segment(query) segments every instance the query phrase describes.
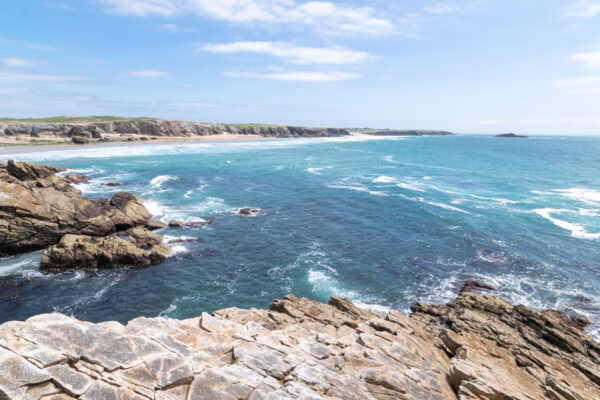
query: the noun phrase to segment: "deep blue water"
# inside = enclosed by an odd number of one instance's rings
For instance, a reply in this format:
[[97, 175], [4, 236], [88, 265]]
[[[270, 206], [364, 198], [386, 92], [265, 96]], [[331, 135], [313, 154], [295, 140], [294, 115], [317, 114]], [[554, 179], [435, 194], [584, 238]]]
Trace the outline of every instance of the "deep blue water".
[[[204, 242], [179, 243], [165, 263], [147, 268], [128, 268], [44, 275], [36, 271], [41, 252], [0, 260], [0, 321], [23, 319], [38, 313], [57, 311], [91, 321], [118, 320], [123, 322], [142, 315], [186, 318], [226, 307], [267, 307], [272, 299], [291, 293], [326, 301], [330, 295], [344, 296], [364, 306], [383, 312], [391, 306], [405, 312], [417, 301], [441, 303], [454, 299], [464, 279], [476, 279], [499, 287], [498, 294], [511, 301], [536, 307], [572, 310], [586, 314], [593, 322], [588, 332], [600, 338], [600, 139], [570, 138], [535, 138], [521, 140], [467, 137], [367, 138], [226, 141], [160, 145], [125, 145], [13, 154], [14, 158], [70, 167], [93, 178], [91, 183], [77, 186], [90, 198], [108, 197], [120, 190], [135, 192], [147, 200], [147, 207], [162, 221], [212, 219], [215, 223], [205, 228], [164, 229], [158, 233], [171, 236], [203, 237]], [[238, 216], [235, 210], [245, 206], [260, 208], [264, 212], [255, 217]], [[123, 187], [107, 188], [101, 182], [123, 182]], [[12, 156], [4, 150], [3, 160]]]

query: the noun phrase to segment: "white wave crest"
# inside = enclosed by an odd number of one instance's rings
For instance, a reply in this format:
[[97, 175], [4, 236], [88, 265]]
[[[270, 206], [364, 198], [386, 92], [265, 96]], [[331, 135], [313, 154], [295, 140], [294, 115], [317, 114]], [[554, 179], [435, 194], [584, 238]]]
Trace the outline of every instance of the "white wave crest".
[[553, 214], [572, 213], [573, 211], [565, 209], [559, 209], [546, 208], [542, 209], [537, 209], [533, 210], [533, 212], [550, 221], [555, 225], [571, 232], [571, 236], [578, 238], [589, 239], [600, 239], [600, 233], [592, 233], [588, 232], [584, 226], [579, 224], [566, 221], [559, 219], [554, 217]]
[[376, 178], [371, 182], [378, 183], [392, 183], [396, 181], [396, 178], [388, 176], [380, 176]]
[[154, 188], [156, 189], [161, 188], [164, 183], [170, 181], [178, 179], [176, 178], [178, 177], [167, 175], [161, 175], [154, 178], [150, 181], [150, 185]]

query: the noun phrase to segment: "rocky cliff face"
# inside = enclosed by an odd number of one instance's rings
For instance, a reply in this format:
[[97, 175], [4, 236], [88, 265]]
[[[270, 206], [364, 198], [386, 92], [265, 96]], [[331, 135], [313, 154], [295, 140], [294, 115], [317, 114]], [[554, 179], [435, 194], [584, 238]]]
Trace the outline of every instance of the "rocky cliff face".
[[341, 136], [350, 135], [347, 130], [335, 128], [319, 128], [284, 126], [250, 125], [237, 128], [231, 125], [226, 125], [163, 120], [124, 120], [120, 121], [85, 123], [16, 123], [0, 124], [0, 136], [17, 137], [52, 137], [63, 138], [78, 137], [99, 138], [104, 134], [131, 134], [160, 137], [186, 137], [227, 134], [254, 135], [269, 137], [318, 137]]
[[333, 298], [326, 304], [289, 295], [272, 303], [269, 310], [230, 308], [183, 321], [161, 318], [138, 318], [123, 326], [117, 322], [89, 323], [59, 314], [40, 315], [23, 322], [8, 322], [0, 326], [0, 399], [85, 399], [89, 400], [146, 399], [166, 400], [187, 399], [413, 399], [452, 400], [459, 399], [580, 400], [600, 398], [598, 345], [555, 313], [542, 313], [520, 306], [515, 307], [492, 296], [462, 293], [456, 301], [444, 306], [417, 305], [411, 318], [392, 310], [385, 316], [360, 309], [343, 299]]
[[9, 160], [8, 164], [0, 163], [0, 256], [4, 256], [42, 249], [50, 245], [57, 244], [65, 234], [74, 234], [96, 236], [105, 236], [114, 232], [145, 224], [152, 217], [142, 203], [142, 199], [135, 195], [123, 192], [115, 194], [110, 200], [92, 201], [82, 196], [80, 192], [72, 187], [67, 179], [56, 175], [62, 168], [34, 164]]

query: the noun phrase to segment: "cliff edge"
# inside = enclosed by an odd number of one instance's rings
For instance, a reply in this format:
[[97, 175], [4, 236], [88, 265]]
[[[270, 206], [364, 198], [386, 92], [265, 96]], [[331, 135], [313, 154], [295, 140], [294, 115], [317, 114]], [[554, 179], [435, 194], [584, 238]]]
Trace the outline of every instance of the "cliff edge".
[[165, 400], [188, 399], [435, 399], [443, 400], [464, 399], [580, 400], [600, 398], [600, 347], [559, 313], [536, 311], [523, 306], [513, 306], [495, 297], [462, 292], [455, 301], [443, 306], [416, 305], [410, 318], [394, 310], [384, 316], [361, 309], [344, 299], [333, 297], [328, 304], [289, 295], [272, 303], [268, 310], [230, 308], [183, 321], [163, 318], [138, 318], [125, 325], [116, 322], [88, 323], [58, 313], [35, 316], [24, 322], [12, 321], [0, 325], [0, 399], [76, 399], [99, 400], [148, 399]]

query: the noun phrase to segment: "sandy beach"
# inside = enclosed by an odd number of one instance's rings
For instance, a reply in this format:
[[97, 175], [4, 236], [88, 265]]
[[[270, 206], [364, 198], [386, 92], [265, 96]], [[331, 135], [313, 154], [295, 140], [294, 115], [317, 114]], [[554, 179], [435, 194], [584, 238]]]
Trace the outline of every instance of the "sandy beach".
[[190, 137], [157, 137], [151, 140], [138, 140], [134, 141], [122, 140], [116, 140], [108, 142], [92, 142], [88, 144], [75, 144], [70, 142], [60, 143], [52, 143], [46, 144], [38, 142], [34, 144], [29, 141], [0, 141], [0, 155], [10, 155], [15, 154], [48, 151], [53, 151], [65, 149], [84, 148], [92, 147], [97, 148], [102, 148], [119, 147], [125, 144], [129, 146], [144, 146], [156, 144], [179, 143], [210, 142], [232, 141], [243, 140], [253, 140], [270, 139], [266, 137], [255, 135], [241, 135], [221, 134], [219, 135], [196, 136]]

